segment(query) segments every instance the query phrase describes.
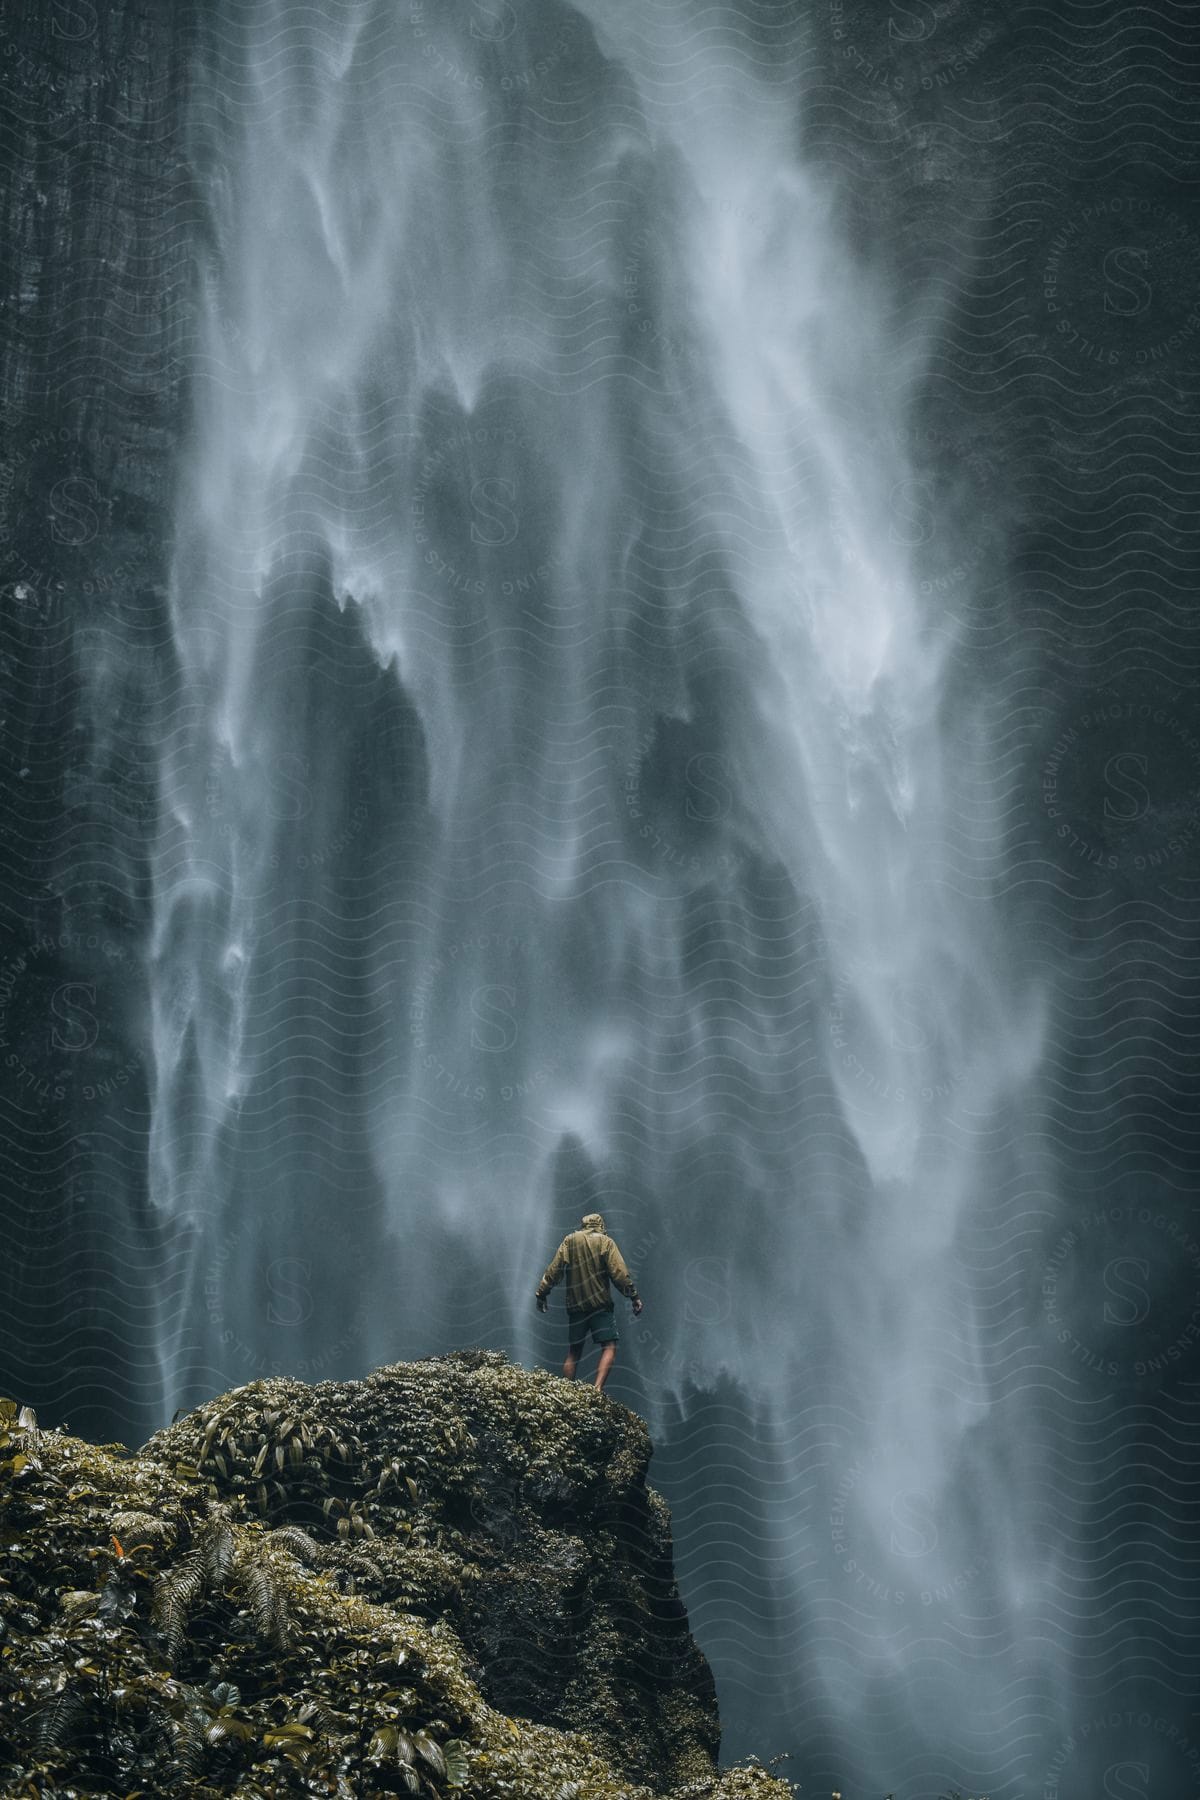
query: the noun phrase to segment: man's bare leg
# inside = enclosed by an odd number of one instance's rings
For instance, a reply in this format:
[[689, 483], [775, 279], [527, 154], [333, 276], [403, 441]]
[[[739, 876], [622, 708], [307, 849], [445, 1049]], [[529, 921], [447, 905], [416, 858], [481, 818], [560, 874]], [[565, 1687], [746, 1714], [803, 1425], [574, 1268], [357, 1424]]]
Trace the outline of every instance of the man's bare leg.
[[563, 1366], [563, 1374], [568, 1379], [575, 1379], [578, 1359], [578, 1351], [573, 1347], [569, 1347]]
[[594, 1384], [598, 1392], [602, 1390], [614, 1361], [617, 1347], [615, 1343], [610, 1342], [602, 1345], [600, 1351], [600, 1358]]

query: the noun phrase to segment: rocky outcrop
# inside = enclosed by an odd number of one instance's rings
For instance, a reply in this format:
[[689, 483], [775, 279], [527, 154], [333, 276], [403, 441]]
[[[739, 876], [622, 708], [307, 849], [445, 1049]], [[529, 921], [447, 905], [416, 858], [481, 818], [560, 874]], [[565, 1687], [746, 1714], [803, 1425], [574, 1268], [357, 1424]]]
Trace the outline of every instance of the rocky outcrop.
[[588, 1387], [510, 1364], [499, 1352], [472, 1351], [384, 1368], [351, 1383], [260, 1380], [231, 1391], [158, 1433], [136, 1454], [45, 1431], [8, 1401], [0, 1485], [10, 1574], [0, 1590], [4, 1738], [13, 1794], [181, 1793], [207, 1795], [444, 1793], [554, 1800], [651, 1800], [653, 1796], [787, 1799], [791, 1789], [759, 1763], [718, 1773], [719, 1718], [711, 1673], [692, 1637], [674, 1579], [668, 1508], [645, 1482], [652, 1446], [642, 1420]]

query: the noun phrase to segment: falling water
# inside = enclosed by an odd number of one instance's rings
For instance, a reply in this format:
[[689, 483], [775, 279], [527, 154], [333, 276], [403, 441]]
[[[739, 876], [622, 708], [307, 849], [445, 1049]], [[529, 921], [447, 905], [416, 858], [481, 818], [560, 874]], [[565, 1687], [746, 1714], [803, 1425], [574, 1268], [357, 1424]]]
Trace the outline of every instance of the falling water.
[[[1040, 1051], [1041, 1021], [982, 870], [1002, 820], [985, 707], [953, 680], [955, 636], [889, 506], [914, 469], [903, 448], [921, 385], [920, 334], [899, 339], [883, 261], [851, 245], [840, 190], [797, 152], [805, 41], [786, 8], [653, 6], [367, 0], [229, 0], [198, 47], [188, 142], [205, 214], [193, 439], [179, 482], [171, 615], [187, 701], [164, 724], [155, 872], [153, 1170], [157, 1204], [193, 1236], [191, 1302], [163, 1333], [164, 1383], [177, 1401], [273, 1368], [335, 1375], [464, 1343], [499, 1343], [528, 1363], [558, 1360], [531, 1306], [532, 1287], [564, 1229], [599, 1203], [649, 1297], [643, 1330], [626, 1330], [619, 1373], [658, 1437], [716, 1418], [712, 1395], [738, 1393], [742, 1424], [718, 1440], [735, 1512], [754, 1512], [767, 1552], [776, 1663], [767, 1682], [779, 1741], [813, 1731], [860, 1780], [914, 1794], [986, 1772], [994, 1795], [1015, 1790], [1014, 1722], [1046, 1674], [1022, 1600], [1037, 1552], [1017, 1544], [1019, 1417], [997, 1403], [989, 1196], [1023, 1154], [1017, 1112]], [[703, 1644], [716, 1661], [749, 1630], [736, 1599]]]

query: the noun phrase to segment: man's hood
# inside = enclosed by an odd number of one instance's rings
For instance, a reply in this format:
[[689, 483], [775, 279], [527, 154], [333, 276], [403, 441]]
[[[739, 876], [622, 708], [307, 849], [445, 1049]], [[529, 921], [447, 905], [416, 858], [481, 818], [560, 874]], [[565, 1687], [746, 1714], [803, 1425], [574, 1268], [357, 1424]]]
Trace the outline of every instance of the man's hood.
[[592, 1212], [582, 1217], [582, 1228], [604, 1231], [604, 1219], [599, 1213]]

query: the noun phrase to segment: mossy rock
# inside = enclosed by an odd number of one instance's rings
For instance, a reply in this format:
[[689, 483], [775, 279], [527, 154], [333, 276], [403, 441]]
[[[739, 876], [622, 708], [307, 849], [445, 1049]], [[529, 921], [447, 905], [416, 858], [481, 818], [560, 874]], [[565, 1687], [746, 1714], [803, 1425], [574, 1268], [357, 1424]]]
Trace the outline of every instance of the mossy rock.
[[477, 1351], [382, 1368], [358, 1383], [259, 1380], [225, 1394], [155, 1435], [139, 1454], [42, 1431], [11, 1402], [0, 1402], [0, 1534], [8, 1573], [0, 1584], [0, 1749], [13, 1795], [176, 1794], [207, 1796], [449, 1794], [528, 1800], [727, 1800], [744, 1793], [786, 1800], [792, 1789], [758, 1764], [717, 1773], [719, 1726], [711, 1673], [690, 1635], [673, 1576], [668, 1508], [644, 1481], [652, 1449], [643, 1421], [594, 1391]]

